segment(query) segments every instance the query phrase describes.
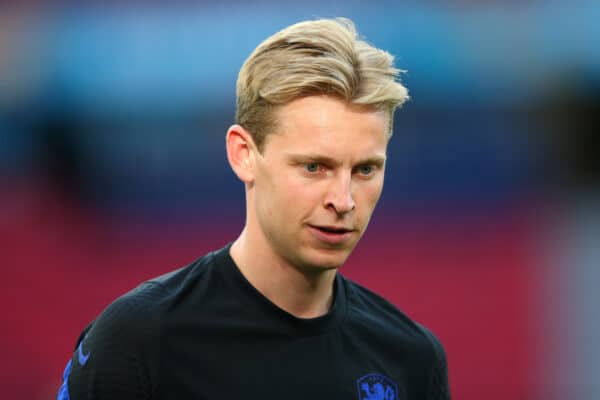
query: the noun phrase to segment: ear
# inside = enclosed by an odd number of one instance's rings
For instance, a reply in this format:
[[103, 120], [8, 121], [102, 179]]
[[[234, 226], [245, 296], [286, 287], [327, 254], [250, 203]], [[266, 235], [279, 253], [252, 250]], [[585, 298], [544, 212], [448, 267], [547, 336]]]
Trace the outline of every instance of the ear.
[[249, 132], [240, 125], [234, 125], [229, 128], [226, 137], [226, 144], [227, 156], [230, 166], [239, 179], [245, 183], [252, 183], [254, 179], [254, 156], [253, 149], [255, 149], [254, 143]]

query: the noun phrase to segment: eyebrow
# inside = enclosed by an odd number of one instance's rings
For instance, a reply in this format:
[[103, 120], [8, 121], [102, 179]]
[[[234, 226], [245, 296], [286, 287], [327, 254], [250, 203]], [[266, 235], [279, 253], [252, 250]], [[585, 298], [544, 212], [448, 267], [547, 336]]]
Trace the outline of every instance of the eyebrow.
[[[314, 154], [300, 154], [288, 153], [284, 155], [287, 158], [294, 161], [322, 163], [322, 164], [338, 166], [340, 162], [330, 157], [322, 155]], [[386, 160], [386, 156], [374, 156], [361, 159], [357, 162], [357, 165], [374, 165], [380, 167], [384, 165]]]

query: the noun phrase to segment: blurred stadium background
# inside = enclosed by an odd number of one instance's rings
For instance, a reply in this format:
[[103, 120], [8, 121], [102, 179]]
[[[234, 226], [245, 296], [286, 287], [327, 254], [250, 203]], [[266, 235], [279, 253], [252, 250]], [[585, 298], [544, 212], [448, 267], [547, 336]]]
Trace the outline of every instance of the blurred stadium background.
[[600, 399], [600, 249], [600, 4], [595, 0], [555, 1], [334, 1], [326, 5], [313, 0], [294, 2], [225, 0], [161, 2], [24, 2], [0, 6], [0, 261], [1, 265], [0, 382], [2, 397], [16, 399], [52, 399], [80, 330], [113, 299], [143, 280], [174, 269], [235, 238], [243, 224], [243, 189], [226, 165], [223, 136], [233, 120], [236, 73], [247, 55], [262, 39], [292, 22], [317, 17], [345, 16], [353, 19], [365, 38], [395, 55], [413, 99], [397, 115], [395, 134], [390, 144], [386, 186], [369, 231], [342, 272], [389, 298], [409, 315], [431, 327], [447, 347], [453, 398], [462, 400], [549, 399]]

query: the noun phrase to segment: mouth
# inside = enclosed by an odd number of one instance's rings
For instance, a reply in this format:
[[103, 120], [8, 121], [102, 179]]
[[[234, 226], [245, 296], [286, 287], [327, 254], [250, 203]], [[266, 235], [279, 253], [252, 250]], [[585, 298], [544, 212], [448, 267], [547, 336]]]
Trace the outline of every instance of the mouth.
[[312, 227], [326, 233], [338, 234], [342, 234], [347, 233], [352, 231], [352, 229], [347, 228], [343, 227], [327, 226], [317, 226], [311, 225], [311, 227]]
[[329, 226], [309, 225], [309, 227], [314, 236], [321, 241], [330, 244], [340, 244], [345, 242], [349, 240], [355, 230], [350, 228], [345, 227], [333, 226]]

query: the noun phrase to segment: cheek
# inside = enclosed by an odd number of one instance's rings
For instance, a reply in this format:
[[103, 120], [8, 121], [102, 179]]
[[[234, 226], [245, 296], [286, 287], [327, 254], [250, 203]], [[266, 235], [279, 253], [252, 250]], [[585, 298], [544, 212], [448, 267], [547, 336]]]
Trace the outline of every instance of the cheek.
[[360, 199], [364, 206], [364, 211], [372, 211], [377, 203], [382, 192], [383, 184], [383, 179], [366, 182], [360, 189]]
[[271, 216], [275, 216], [279, 219], [288, 220], [294, 220], [296, 216], [299, 216], [306, 211], [312, 192], [309, 187], [293, 176], [282, 173], [275, 175], [271, 175], [263, 181], [261, 186], [257, 188], [257, 195], [260, 191], [261, 202], [267, 214]]
[[[287, 176], [282, 179], [278, 183], [277, 201], [281, 210], [277, 211], [285, 220], [301, 224], [306, 221], [312, 219], [314, 216], [322, 211], [323, 199], [326, 188], [325, 182], [316, 182], [293, 176]], [[294, 224], [290, 228], [298, 225]]]
[[372, 191], [373, 201], [375, 204], [378, 201], [381, 195], [383, 187], [383, 179], [381, 179], [375, 186]]
[[274, 186], [278, 192], [278, 196], [286, 201], [289, 201], [288, 206], [293, 206], [312, 201], [318, 198], [323, 189], [324, 183], [322, 185], [320, 182], [305, 178], [296, 171], [288, 171], [288, 173], [283, 173], [274, 178], [273, 182]]

